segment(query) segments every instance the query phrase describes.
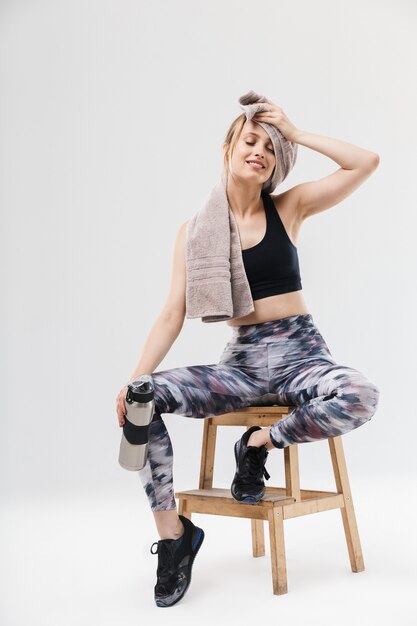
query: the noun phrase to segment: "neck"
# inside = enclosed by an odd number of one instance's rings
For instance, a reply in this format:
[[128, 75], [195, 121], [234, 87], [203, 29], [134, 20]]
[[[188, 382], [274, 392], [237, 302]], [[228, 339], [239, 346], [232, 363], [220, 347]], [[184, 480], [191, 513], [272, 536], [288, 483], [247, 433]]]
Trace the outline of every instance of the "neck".
[[263, 204], [261, 196], [261, 192], [262, 188], [258, 184], [255, 188], [253, 185], [248, 186], [243, 184], [238, 186], [229, 176], [226, 188], [227, 197], [229, 205], [234, 215], [239, 219], [249, 219], [263, 210]]

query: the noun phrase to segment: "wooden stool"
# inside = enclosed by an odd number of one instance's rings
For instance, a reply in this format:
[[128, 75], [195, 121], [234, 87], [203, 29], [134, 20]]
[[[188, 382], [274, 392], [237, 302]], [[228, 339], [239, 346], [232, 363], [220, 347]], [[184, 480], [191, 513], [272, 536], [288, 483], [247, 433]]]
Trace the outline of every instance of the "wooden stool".
[[226, 489], [212, 487], [217, 426], [246, 426], [248, 430], [252, 425], [269, 426], [286, 416], [294, 407], [288, 406], [269, 406], [267, 407], [250, 407], [210, 418], [205, 418], [204, 423], [199, 488], [174, 493], [179, 500], [178, 512], [191, 520], [192, 513], [197, 513], [238, 517], [251, 519], [252, 553], [254, 557], [265, 556], [264, 520], [269, 522], [270, 553], [271, 558], [273, 594], [279, 595], [288, 593], [283, 523], [285, 519], [340, 508], [352, 572], [364, 571], [364, 564], [343, 449], [341, 435], [328, 439], [337, 492], [318, 491], [301, 489], [300, 482], [298, 456], [298, 443], [283, 448], [285, 468], [285, 487], [267, 487], [262, 500], [255, 504], [246, 504], [238, 502], [231, 496], [230, 487]]

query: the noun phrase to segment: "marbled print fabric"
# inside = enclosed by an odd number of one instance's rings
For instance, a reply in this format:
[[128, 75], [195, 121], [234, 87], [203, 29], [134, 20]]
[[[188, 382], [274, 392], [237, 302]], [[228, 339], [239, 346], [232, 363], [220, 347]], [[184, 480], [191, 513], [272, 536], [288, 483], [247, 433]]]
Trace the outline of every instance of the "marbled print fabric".
[[149, 431], [148, 459], [146, 465], [138, 472], [153, 511], [176, 509], [173, 481], [173, 453], [172, 444], [161, 413], [174, 413], [187, 417], [203, 419], [248, 406], [290, 405], [296, 407], [293, 411], [270, 427], [270, 439], [275, 447], [282, 448], [291, 444], [311, 442], [347, 433], [368, 421], [374, 414], [378, 405], [379, 389], [358, 370], [335, 362], [325, 341], [316, 326], [311, 314], [301, 314], [253, 325], [231, 327], [232, 337], [223, 350], [218, 363], [175, 368], [153, 373], [156, 412]]

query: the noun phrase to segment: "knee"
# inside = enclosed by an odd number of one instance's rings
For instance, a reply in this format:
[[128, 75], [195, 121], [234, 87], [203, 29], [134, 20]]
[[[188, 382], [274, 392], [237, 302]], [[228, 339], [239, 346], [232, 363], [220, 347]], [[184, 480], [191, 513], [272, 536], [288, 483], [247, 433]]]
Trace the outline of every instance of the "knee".
[[343, 387], [343, 400], [347, 403], [349, 412], [360, 422], [367, 422], [373, 417], [378, 407], [380, 391], [376, 384], [371, 381], [362, 374], [356, 371], [353, 375], [348, 377], [348, 381]]
[[370, 420], [374, 415], [378, 407], [380, 391], [377, 385], [371, 381], [365, 378], [361, 392], [362, 406], [365, 410], [366, 414], [366, 421]]

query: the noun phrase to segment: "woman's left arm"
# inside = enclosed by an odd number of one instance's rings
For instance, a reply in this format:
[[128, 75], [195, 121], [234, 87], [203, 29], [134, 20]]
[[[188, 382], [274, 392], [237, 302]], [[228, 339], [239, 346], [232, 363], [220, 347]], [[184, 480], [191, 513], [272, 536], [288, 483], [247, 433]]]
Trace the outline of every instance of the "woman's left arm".
[[289, 141], [305, 146], [321, 153], [330, 158], [340, 165], [340, 169], [320, 179], [299, 184], [288, 191], [293, 196], [294, 206], [300, 220], [329, 208], [337, 204], [347, 197], [363, 183], [373, 172], [379, 164], [379, 154], [341, 140], [297, 129], [288, 118], [281, 108], [268, 101], [271, 108], [269, 112], [255, 114], [254, 119], [275, 125]]
[[319, 152], [329, 157], [340, 165], [340, 169], [318, 180], [304, 182], [294, 187], [294, 195], [299, 219], [303, 220], [336, 205], [353, 193], [373, 172], [379, 164], [379, 155], [361, 147], [333, 138], [314, 134], [310, 132], [301, 131], [296, 137], [296, 142]]
[[341, 168], [348, 170], [361, 169], [372, 172], [379, 165], [379, 155], [371, 151], [341, 140], [300, 130], [295, 135], [295, 143], [306, 146], [327, 156], [339, 164]]

